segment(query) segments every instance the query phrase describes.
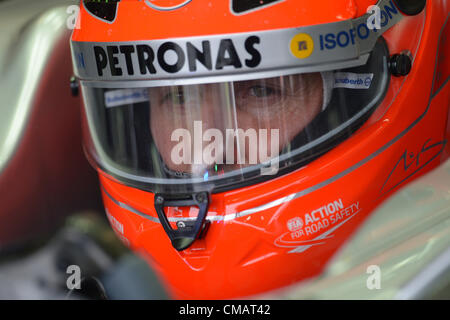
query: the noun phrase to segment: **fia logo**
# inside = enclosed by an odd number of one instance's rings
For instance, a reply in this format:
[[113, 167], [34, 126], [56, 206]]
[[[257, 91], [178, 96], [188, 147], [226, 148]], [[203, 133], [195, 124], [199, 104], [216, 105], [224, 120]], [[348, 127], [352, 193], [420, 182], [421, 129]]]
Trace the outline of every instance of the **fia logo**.
[[302, 228], [303, 226], [303, 221], [300, 217], [296, 217], [289, 220], [288, 219], [287, 225], [288, 229], [292, 232], [296, 231]]

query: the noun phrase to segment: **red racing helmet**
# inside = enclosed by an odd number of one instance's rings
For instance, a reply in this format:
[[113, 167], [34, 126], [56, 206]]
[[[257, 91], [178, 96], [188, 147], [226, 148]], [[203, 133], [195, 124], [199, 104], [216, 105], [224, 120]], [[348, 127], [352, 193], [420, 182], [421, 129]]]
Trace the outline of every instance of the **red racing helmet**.
[[79, 28], [74, 30], [71, 43], [74, 69], [82, 87], [84, 147], [89, 160], [98, 169], [106, 212], [112, 227], [125, 244], [144, 256], [163, 279], [174, 298], [207, 299], [244, 297], [287, 286], [320, 274], [326, 263], [383, 200], [407, 183], [437, 166], [449, 156], [449, 63], [450, 45], [448, 41], [450, 1], [354, 0], [253, 0], [93, 1], [85, 0], [80, 3]]

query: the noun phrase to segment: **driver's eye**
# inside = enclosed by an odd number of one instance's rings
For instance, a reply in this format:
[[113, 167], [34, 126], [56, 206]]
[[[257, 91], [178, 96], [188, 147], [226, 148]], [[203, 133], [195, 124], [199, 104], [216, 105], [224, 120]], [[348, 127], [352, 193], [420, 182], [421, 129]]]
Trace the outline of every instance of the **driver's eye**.
[[259, 85], [255, 85], [250, 88], [250, 93], [251, 95], [256, 97], [261, 98], [267, 97], [275, 93], [275, 91], [273, 88]]
[[163, 97], [162, 102], [169, 102], [173, 105], [183, 105], [185, 102], [185, 96], [183, 91], [181, 88], [177, 88], [172, 90]]

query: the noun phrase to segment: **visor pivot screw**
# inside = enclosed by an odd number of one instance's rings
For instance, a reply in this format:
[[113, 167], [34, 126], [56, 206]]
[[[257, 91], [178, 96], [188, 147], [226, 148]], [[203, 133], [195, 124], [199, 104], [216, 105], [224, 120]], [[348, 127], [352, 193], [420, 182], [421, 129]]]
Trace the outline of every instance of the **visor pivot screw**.
[[70, 85], [71, 93], [73, 97], [77, 97], [79, 94], [79, 84], [78, 82], [74, 76], [73, 75], [70, 79]]
[[196, 195], [196, 200], [200, 203], [204, 203], [206, 200], [205, 194], [201, 193], [200, 193]]
[[157, 204], [161, 204], [165, 201], [164, 200], [162, 196], [157, 196], [155, 200], [155, 203]]
[[412, 61], [410, 56], [406, 54], [402, 53], [403, 54], [397, 54], [393, 55], [390, 59], [390, 70], [392, 74], [393, 75], [398, 77], [403, 76], [405, 76], [409, 74], [412, 68]]
[[397, 8], [405, 14], [408, 15], [412, 15], [410, 16], [416, 15], [422, 12], [426, 5], [426, 0], [394, 0], [394, 2]]

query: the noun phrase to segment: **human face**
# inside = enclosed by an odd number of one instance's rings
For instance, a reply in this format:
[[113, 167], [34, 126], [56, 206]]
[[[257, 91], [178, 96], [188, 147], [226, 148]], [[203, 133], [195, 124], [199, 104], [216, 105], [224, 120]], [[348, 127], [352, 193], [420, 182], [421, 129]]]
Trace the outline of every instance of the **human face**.
[[[167, 168], [173, 171], [194, 174], [202, 174], [216, 164], [220, 166], [219, 170], [229, 171], [255, 164], [254, 162], [261, 163], [267, 160], [261, 154], [275, 151], [277, 155], [316, 117], [321, 110], [323, 102], [323, 85], [320, 73], [311, 73], [257, 80], [239, 81], [240, 82], [150, 88], [149, 93], [151, 110], [150, 115], [151, 132], [156, 145]], [[186, 161], [181, 163], [174, 158], [178, 151], [190, 154], [189, 160], [195, 158], [204, 160], [205, 157], [197, 154], [206, 151], [212, 140], [223, 146], [215, 150], [213, 163]], [[256, 140], [237, 138], [230, 144], [224, 140], [216, 141], [217, 137], [212, 138], [208, 133], [208, 129], [214, 129], [226, 138], [230, 131], [240, 129], [244, 132], [251, 130], [256, 133]], [[188, 136], [178, 140], [174, 135], [180, 128]], [[268, 147], [261, 153], [263, 138]], [[201, 129], [200, 136], [197, 129]], [[208, 137], [202, 136], [205, 132]], [[229, 158], [234, 160], [231, 164]], [[229, 153], [234, 154], [230, 158]]]

